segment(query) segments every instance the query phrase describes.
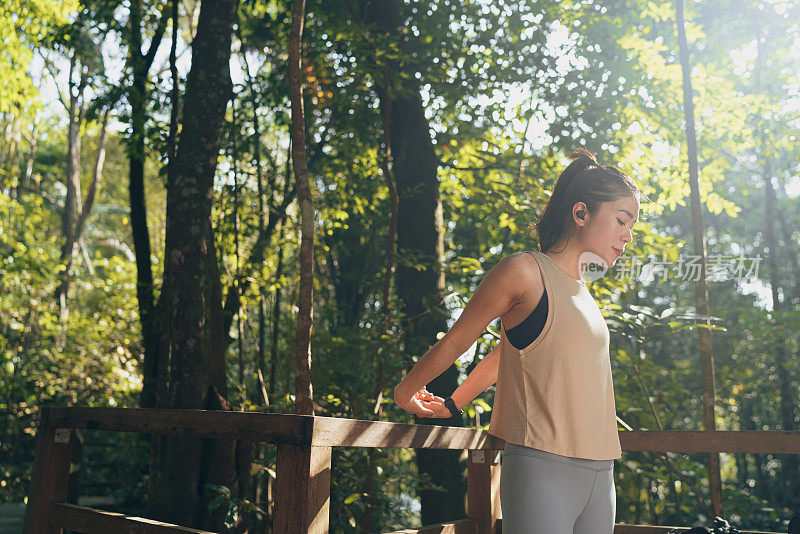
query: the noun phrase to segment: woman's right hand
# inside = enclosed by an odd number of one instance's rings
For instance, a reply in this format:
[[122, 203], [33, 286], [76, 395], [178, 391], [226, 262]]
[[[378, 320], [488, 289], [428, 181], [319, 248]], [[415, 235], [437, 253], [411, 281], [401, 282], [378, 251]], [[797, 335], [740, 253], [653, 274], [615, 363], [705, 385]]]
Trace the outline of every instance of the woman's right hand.
[[394, 399], [396, 404], [409, 413], [416, 416], [429, 418], [436, 417], [436, 413], [432, 408], [431, 403], [443, 402], [443, 399], [435, 396], [428, 392], [425, 386], [419, 390], [408, 400], [401, 399], [396, 389]]

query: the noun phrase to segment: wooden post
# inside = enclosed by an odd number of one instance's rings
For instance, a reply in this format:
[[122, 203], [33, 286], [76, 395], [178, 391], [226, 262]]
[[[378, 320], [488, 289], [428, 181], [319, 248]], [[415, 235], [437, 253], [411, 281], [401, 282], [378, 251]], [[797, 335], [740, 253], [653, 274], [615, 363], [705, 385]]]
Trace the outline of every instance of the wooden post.
[[48, 422], [49, 408], [43, 408], [37, 435], [34, 463], [23, 527], [23, 534], [60, 534], [61, 528], [49, 526], [50, 507], [53, 502], [66, 502], [74, 440], [75, 429], [51, 427]]
[[331, 456], [333, 448], [328, 446], [293, 445], [278, 444], [273, 529], [274, 534], [329, 534]]
[[469, 450], [467, 482], [468, 489], [467, 502], [467, 514], [469, 518], [476, 518], [478, 522], [478, 534], [497, 534], [500, 516], [500, 479], [501, 467], [499, 463], [500, 450], [486, 450]]

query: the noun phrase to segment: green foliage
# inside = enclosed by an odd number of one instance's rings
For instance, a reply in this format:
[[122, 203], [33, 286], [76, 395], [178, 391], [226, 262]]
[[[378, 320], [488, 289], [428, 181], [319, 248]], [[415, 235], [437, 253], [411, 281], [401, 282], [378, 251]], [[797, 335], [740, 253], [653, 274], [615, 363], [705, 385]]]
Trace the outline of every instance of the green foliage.
[[232, 528], [237, 525], [240, 517], [240, 512], [258, 513], [259, 515], [263, 515], [263, 510], [256, 506], [246, 499], [237, 499], [233, 496], [229, 487], [210, 484], [205, 484], [205, 489], [217, 494], [208, 504], [209, 511], [213, 511], [223, 506], [225, 512], [223, 521], [226, 528]]
[[77, 0], [7, 0], [0, 7], [0, 40], [4, 44], [0, 49], [0, 114], [9, 113], [16, 109], [26, 108], [37, 93], [34, 82], [28, 74], [27, 70], [35, 48], [48, 39], [52, 32], [60, 26], [68, 24], [68, 18], [77, 7]]
[[136, 319], [132, 265], [125, 258], [96, 256], [91, 259], [95, 274], [79, 280], [75, 285], [76, 300], [81, 304], [71, 309], [68, 320], [62, 320], [53, 296], [58, 279], [54, 275], [59, 269], [58, 221], [39, 195], [27, 195], [18, 201], [1, 192], [0, 195], [0, 271], [0, 409], [12, 416], [2, 421], [2, 452], [10, 471], [2, 475], [8, 485], [1, 494], [5, 502], [21, 499], [25, 494], [32, 461], [34, 433], [41, 405], [124, 406], [135, 405], [135, 396], [140, 386], [136, 353], [138, 341], [134, 335]]
[[[402, 3], [402, 36], [396, 40], [368, 27], [355, 2], [310, 2], [304, 53], [307, 153], [317, 217], [316, 229], [312, 381], [317, 415], [368, 419], [413, 422], [391, 399], [392, 389], [418, 355], [405, 351], [402, 307], [394, 292], [383, 302], [391, 203], [384, 170], [380, 85], [393, 73], [387, 94], [399, 95], [402, 81], [417, 80], [439, 166], [445, 249], [446, 305], [453, 318], [465, 306], [486, 271], [509, 254], [538, 248], [529, 226], [538, 221], [569, 150], [583, 144], [631, 175], [653, 202], [645, 205], [627, 254], [676, 261], [692, 247], [682, 95], [672, 3], [640, 0], [632, 2], [458, 2], [434, 0]], [[785, 347], [794, 396], [798, 397], [797, 262], [797, 131], [796, 78], [797, 8], [779, 3], [715, 1], [688, 5], [688, 36], [692, 53], [702, 201], [708, 254], [765, 255], [763, 176], [773, 177], [787, 236], [779, 232], [777, 283], [783, 306], [773, 311], [769, 290], [771, 273], [763, 266], [757, 282], [710, 282], [710, 317], [696, 315], [693, 283], [674, 278], [644, 282], [614, 269], [590, 286], [608, 321], [618, 414], [632, 428], [701, 430], [701, 374], [696, 345], [697, 328], [711, 328], [716, 361], [718, 429], [781, 429], [781, 399], [776, 394], [776, 347]], [[74, 261], [68, 318], [62, 318], [53, 296], [58, 282], [66, 132], [62, 117], [45, 104], [38, 113], [27, 62], [45, 43], [66, 54], [77, 51], [92, 71], [93, 109], [112, 93], [100, 44], [125, 32], [128, 14], [103, 1], [80, 5], [81, 25], [65, 26], [79, 6], [38, 1], [5, 3], [0, 10], [0, 32], [4, 37], [0, 114], [5, 135], [0, 168], [0, 407], [11, 415], [0, 424], [1, 502], [20, 501], [26, 494], [39, 409], [44, 403], [135, 407], [141, 384], [141, 345], [128, 205], [128, 161], [119, 134], [110, 136], [106, 171], [84, 238], [87, 254]], [[241, 65], [225, 129], [212, 210], [224, 295], [246, 282], [228, 344], [229, 400], [240, 410], [294, 411], [294, 357], [299, 213], [293, 204], [268, 240], [262, 262], [248, 261], [259, 236], [261, 202], [277, 206], [294, 181], [287, 160], [289, 118], [286, 63], [290, 2], [241, 1], [234, 61]], [[378, 449], [372, 457], [373, 496], [366, 495], [368, 457], [365, 449], [334, 449], [331, 479], [332, 532], [355, 532], [371, 505], [375, 532], [420, 526], [416, 492], [437, 482], [419, 477], [412, 450]], [[704, 455], [626, 453], [617, 465], [618, 521], [689, 525], [709, 519], [699, 504], [709, 502]], [[723, 455], [725, 505], [736, 527], [769, 530], [789, 516], [790, 488], [782, 483], [781, 455]], [[85, 487], [138, 510], [146, 499], [147, 442], [87, 436]], [[156, 68], [147, 113], [146, 191], [156, 287], [161, 276], [165, 203], [164, 183], [171, 81]], [[238, 496], [224, 486], [211, 487], [211, 509], [224, 509], [228, 524], [258, 525], [268, 509], [263, 490], [275, 473], [275, 447], [255, 447], [252, 474], [262, 493]], [[464, 409], [470, 424], [486, 428], [493, 398], [492, 387]], [[472, 354], [457, 360], [463, 378], [497, 341], [490, 324]], [[191, 41], [197, 2], [181, 3], [180, 51]], [[84, 124], [82, 159], [90, 163], [96, 147], [96, 124]], [[26, 186], [21, 178], [38, 120], [31, 180]], [[127, 103], [120, 100], [114, 133], [128, 126]], [[421, 258], [396, 253], [393, 264], [422, 266]], [[258, 317], [265, 310], [266, 346], [260, 347]], [[158, 5], [147, 3], [147, 24], [154, 25]], [[101, 450], [111, 451], [108, 463], [128, 468], [102, 466]], [[92, 166], [86, 162], [82, 175], [84, 193]], [[265, 354], [260, 388], [257, 353]]]

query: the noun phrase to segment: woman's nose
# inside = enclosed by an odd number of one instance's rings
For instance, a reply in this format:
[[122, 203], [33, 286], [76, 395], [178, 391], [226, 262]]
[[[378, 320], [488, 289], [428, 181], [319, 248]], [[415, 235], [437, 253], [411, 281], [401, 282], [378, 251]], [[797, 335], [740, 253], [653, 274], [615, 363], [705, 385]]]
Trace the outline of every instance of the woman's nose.
[[623, 236], [623, 240], [628, 243], [632, 242], [633, 240], [632, 234], [632, 230], [628, 230]]

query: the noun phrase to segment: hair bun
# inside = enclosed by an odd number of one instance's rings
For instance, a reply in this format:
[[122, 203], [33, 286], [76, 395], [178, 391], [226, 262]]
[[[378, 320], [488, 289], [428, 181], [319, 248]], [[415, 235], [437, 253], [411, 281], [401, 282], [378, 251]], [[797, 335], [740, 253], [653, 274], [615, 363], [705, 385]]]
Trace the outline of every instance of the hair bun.
[[585, 160], [586, 165], [599, 165], [597, 161], [596, 156], [591, 152], [585, 148], [581, 147], [573, 151], [568, 154], [568, 157], [574, 161], [572, 162], [583, 160]]
[[581, 174], [586, 169], [600, 166], [598, 163], [594, 154], [585, 148], [581, 147], [569, 153], [568, 155], [572, 160], [571, 162], [563, 172], [560, 178], [561, 179], [570, 186], [575, 182], [577, 175]]

